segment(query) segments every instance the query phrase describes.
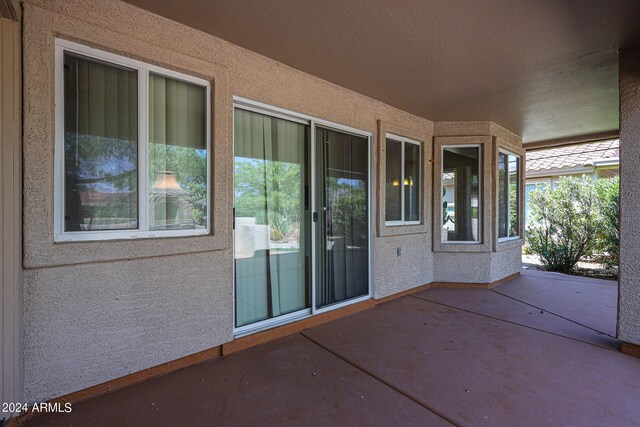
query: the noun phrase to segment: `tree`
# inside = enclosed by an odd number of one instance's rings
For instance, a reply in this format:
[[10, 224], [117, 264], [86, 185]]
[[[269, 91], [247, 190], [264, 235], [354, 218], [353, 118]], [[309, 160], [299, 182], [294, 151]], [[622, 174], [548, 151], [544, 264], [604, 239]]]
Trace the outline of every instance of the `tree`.
[[272, 240], [279, 240], [300, 226], [301, 216], [301, 164], [272, 161], [249, 159], [244, 160], [236, 160], [235, 167], [235, 204], [237, 217], [255, 217], [258, 224], [266, 224], [270, 226]]
[[601, 229], [597, 241], [597, 250], [599, 259], [604, 265], [613, 266], [619, 265], [619, 212], [620, 206], [619, 177], [600, 179], [596, 181], [595, 186], [598, 203], [599, 217], [601, 224]]
[[207, 204], [207, 159], [205, 150], [166, 144], [153, 144], [149, 144], [149, 157], [150, 161], [148, 177], [149, 188], [152, 188], [158, 172], [169, 171], [176, 173], [176, 179], [182, 189], [189, 193], [189, 200], [192, 206], [191, 215], [195, 225], [206, 226]]
[[538, 187], [530, 193], [530, 204], [532, 220], [527, 229], [527, 243], [531, 252], [538, 254], [548, 270], [569, 273], [581, 258], [592, 255], [597, 247], [597, 236], [601, 233], [602, 225], [600, 219], [598, 196], [593, 180], [586, 175], [582, 179], [571, 177], [561, 177], [553, 189], [549, 187]]

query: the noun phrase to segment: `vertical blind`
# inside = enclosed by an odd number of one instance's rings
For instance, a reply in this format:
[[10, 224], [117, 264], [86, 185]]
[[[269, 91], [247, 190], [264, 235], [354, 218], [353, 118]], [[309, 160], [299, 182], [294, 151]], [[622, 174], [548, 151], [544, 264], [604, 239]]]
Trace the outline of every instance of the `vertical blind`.
[[235, 202], [236, 218], [235, 245], [236, 327], [242, 326], [309, 307], [310, 268], [308, 258], [310, 235], [305, 194], [308, 187], [307, 157], [305, 149], [308, 144], [308, 126], [236, 108], [235, 113], [234, 142], [235, 166]]
[[206, 226], [207, 209], [206, 202], [206, 118], [206, 88], [198, 85], [152, 73], [149, 73], [149, 166], [148, 170], [149, 190], [149, 229], [190, 229]]
[[155, 74], [149, 73], [149, 139], [151, 143], [188, 147], [199, 149], [206, 149], [206, 88], [194, 84]]
[[65, 231], [132, 229], [137, 228], [137, 171], [138, 157], [137, 144], [138, 140], [137, 71], [66, 53], [64, 57], [65, 163]]

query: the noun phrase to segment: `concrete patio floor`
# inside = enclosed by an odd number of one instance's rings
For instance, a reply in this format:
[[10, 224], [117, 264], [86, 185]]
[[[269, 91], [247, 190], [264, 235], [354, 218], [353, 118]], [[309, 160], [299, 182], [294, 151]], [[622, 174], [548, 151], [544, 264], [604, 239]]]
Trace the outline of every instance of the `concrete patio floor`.
[[71, 414], [46, 415], [30, 420], [28, 425], [324, 425], [587, 425], [628, 426], [640, 424], [640, 360], [619, 353], [615, 337], [617, 286], [616, 282], [524, 270], [522, 276], [490, 290], [433, 289], [417, 293], [277, 341], [194, 366], [75, 405]]

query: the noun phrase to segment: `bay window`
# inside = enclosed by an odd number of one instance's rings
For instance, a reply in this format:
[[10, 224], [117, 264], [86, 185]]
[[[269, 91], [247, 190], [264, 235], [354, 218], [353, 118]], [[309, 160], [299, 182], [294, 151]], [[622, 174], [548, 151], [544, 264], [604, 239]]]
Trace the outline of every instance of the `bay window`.
[[55, 241], [117, 239], [126, 238], [194, 235], [209, 233], [209, 180], [209, 111], [210, 85], [207, 81], [63, 40], [56, 40], [56, 128]]
[[498, 236], [499, 240], [506, 240], [519, 237], [520, 223], [520, 197], [519, 193], [520, 167], [520, 157], [500, 149], [498, 156]]
[[478, 243], [481, 239], [481, 185], [480, 181], [481, 147], [477, 145], [462, 145], [458, 146], [444, 146], [442, 150], [442, 217], [442, 242], [469, 243]]
[[421, 154], [420, 143], [406, 138], [388, 134], [386, 138], [386, 160], [385, 225], [411, 225], [420, 223], [421, 193]]

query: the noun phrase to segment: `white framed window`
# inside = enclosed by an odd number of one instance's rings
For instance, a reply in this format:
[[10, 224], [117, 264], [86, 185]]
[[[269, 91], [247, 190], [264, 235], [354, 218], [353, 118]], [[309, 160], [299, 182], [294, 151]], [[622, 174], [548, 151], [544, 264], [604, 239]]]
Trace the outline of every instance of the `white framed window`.
[[498, 166], [497, 170], [498, 176], [498, 242], [518, 239], [520, 234], [520, 187], [521, 163], [520, 156], [512, 153], [503, 149], [499, 149], [498, 156]]
[[211, 90], [209, 81], [57, 38], [55, 49], [55, 192], [54, 237], [56, 242], [183, 236], [208, 234], [210, 230], [210, 174], [210, 106]]
[[482, 148], [480, 144], [471, 144], [467, 145], [443, 145], [441, 155], [442, 206], [440, 210], [440, 215], [442, 227], [441, 232], [441, 243], [476, 244], [481, 242], [482, 224], [482, 214], [481, 210], [482, 204]]
[[389, 226], [410, 225], [420, 224], [421, 198], [421, 144], [417, 141], [391, 134], [386, 134], [385, 199], [385, 225]]

